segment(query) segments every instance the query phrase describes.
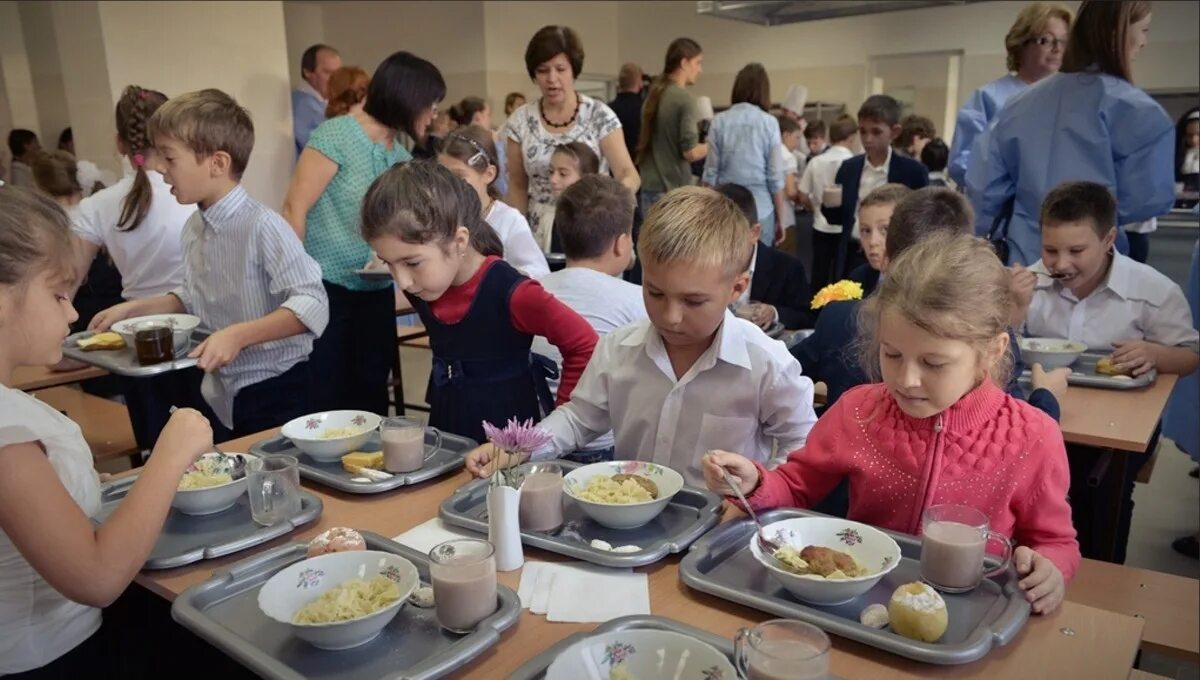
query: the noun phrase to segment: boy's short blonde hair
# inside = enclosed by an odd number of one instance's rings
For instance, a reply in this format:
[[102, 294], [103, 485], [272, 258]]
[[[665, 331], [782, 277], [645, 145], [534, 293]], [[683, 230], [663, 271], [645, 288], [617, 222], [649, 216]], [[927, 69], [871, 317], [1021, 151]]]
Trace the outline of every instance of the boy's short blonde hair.
[[168, 137], [184, 144], [200, 159], [220, 151], [230, 154], [234, 179], [240, 179], [248, 163], [254, 143], [254, 128], [249, 112], [225, 92], [210, 88], [171, 98], [157, 110], [149, 120], [148, 126], [151, 138]]
[[888, 183], [878, 187], [873, 190], [863, 198], [859, 206], [859, 210], [874, 206], [889, 205], [893, 205], [897, 204], [910, 194], [912, 193], [912, 189], [904, 185], [896, 183]]
[[754, 247], [747, 237], [750, 226], [741, 211], [733, 201], [713, 189], [689, 186], [675, 189], [669, 192], [650, 209], [641, 228], [638, 243], [638, 252], [644, 258], [660, 263], [679, 262], [717, 266], [730, 278], [748, 270]]

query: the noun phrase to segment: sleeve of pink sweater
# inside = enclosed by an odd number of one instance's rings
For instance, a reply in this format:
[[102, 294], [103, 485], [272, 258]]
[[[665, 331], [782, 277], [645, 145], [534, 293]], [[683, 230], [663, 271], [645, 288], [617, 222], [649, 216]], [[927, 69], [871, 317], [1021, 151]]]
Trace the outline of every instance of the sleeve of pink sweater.
[[775, 469], [769, 471], [756, 462], [761, 478], [761, 484], [747, 500], [756, 510], [787, 506], [791, 507], [808, 508], [818, 503], [833, 490], [846, 474], [846, 466], [838, 454], [838, 442], [846, 440], [845, 433], [841, 432], [844, 415], [843, 398], [827, 411], [815, 424], [809, 434], [805, 446], [789, 454], [787, 461]]
[[1063, 439], [1059, 427], [1047, 416], [1040, 413], [1041, 431], [1032, 444], [1030, 459], [1038, 462], [1038, 469], [1031, 475], [1030, 492], [1023, 499], [1018, 499], [1013, 537], [1016, 544], [1029, 547], [1052, 561], [1061, 571], [1066, 582], [1070, 583], [1081, 561], [1081, 555], [1072, 520], [1071, 509], [1067, 499], [1069, 487], [1069, 468]]

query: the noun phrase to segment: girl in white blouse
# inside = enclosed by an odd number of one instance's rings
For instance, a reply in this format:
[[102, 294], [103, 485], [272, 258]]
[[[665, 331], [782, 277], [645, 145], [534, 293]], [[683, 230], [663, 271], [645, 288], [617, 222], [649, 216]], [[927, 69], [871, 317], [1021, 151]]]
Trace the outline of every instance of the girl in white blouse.
[[61, 345], [76, 314], [69, 300], [75, 279], [68, 217], [49, 199], [16, 187], [0, 187], [0, 676], [38, 669], [67, 677], [104, 677], [121, 660], [105, 651], [113, 636], [123, 632], [101, 627], [100, 607], [109, 605], [125, 590], [144, 562], [159, 535], [177, 485], [188, 465], [212, 445], [212, 432], [204, 417], [188, 408], [178, 411], [164, 430], [151, 457], [125, 501], [98, 529], [90, 522], [100, 509], [101, 489], [89, 449], [77, 425], [57, 410], [10, 386], [17, 367], [51, 365], [61, 359]]

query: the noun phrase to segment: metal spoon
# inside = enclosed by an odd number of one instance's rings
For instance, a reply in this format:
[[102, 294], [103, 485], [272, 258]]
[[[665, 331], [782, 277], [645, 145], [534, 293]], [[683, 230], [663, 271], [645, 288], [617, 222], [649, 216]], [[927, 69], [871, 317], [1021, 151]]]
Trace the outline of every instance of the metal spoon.
[[[224, 456], [229, 456], [226, 454], [214, 443], [212, 445], [212, 452], [220, 454]], [[169, 414], [174, 414], [178, 410], [178, 406], [171, 406], [169, 409]]]
[[725, 468], [721, 467], [722, 474], [725, 482], [730, 488], [748, 513], [757, 527], [756, 533], [756, 540], [760, 549], [766, 557], [772, 560], [785, 570], [790, 571], [783, 562], [774, 557], [774, 553], [782, 546], [773, 540], [766, 537], [765, 528], [748, 502], [733, 478]]

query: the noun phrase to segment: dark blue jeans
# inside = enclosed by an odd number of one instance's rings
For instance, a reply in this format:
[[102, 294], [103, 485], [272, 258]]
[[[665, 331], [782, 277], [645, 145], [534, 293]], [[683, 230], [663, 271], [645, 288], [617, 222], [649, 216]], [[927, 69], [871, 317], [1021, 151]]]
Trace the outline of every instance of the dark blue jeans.
[[615, 449], [611, 447], [606, 449], [589, 450], [579, 451], [563, 456], [561, 459], [586, 465], [601, 462], [608, 462], [614, 460]]

